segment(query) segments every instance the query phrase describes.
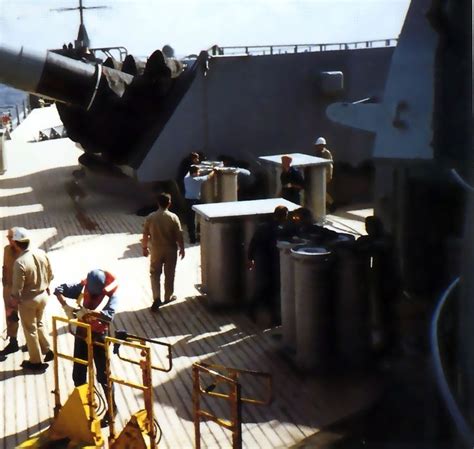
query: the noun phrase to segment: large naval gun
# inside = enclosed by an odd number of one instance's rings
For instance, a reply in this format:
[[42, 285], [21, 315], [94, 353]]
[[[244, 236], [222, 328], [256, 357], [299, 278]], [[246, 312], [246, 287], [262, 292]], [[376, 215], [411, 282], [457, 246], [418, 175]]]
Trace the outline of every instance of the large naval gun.
[[103, 64], [96, 61], [91, 54], [71, 55], [65, 48], [63, 54], [57, 51], [35, 52], [20, 48], [1, 46], [0, 51], [0, 82], [57, 102], [58, 111], [70, 138], [81, 144], [85, 153], [80, 158], [80, 163], [93, 169], [116, 171], [118, 166], [138, 167], [141, 162], [141, 156], [145, 154], [189, 87], [198, 69], [203, 67], [207, 57], [205, 51], [188, 65], [167, 56], [160, 50], [155, 51], [144, 64], [129, 54], [121, 64], [110, 59]]
[[120, 166], [129, 166], [140, 182], [164, 181], [175, 178], [179, 163], [192, 151], [201, 151], [211, 158], [224, 155], [255, 165], [259, 156], [282, 153], [303, 152], [311, 154], [315, 139], [321, 135], [326, 137], [337, 163], [357, 167], [369, 160], [374, 137], [370, 133], [349, 128], [342, 130], [327, 118], [324, 110], [332, 102], [349, 98], [377, 98], [382, 95], [396, 39], [378, 41], [256, 48], [245, 48], [237, 55], [234, 48], [215, 47], [182, 61], [167, 57], [162, 51], [155, 51], [144, 64], [129, 55], [120, 65], [114, 61], [102, 64], [88, 59], [86, 53], [78, 60], [51, 51], [38, 54], [19, 48], [0, 47], [0, 83], [56, 100], [61, 118], [71, 139], [81, 144], [85, 152], [79, 161], [90, 168], [116, 169]]

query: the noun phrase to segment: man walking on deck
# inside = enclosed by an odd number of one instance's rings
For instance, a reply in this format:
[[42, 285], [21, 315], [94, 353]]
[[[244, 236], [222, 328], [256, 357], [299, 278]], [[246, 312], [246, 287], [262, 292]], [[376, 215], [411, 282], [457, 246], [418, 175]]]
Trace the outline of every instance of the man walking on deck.
[[18, 351], [19, 349], [17, 337], [19, 326], [19, 318], [17, 310], [11, 311], [8, 315], [11, 292], [13, 276], [13, 265], [19, 254], [18, 250], [14, 246], [12, 242], [14, 228], [8, 230], [7, 235], [8, 244], [4, 248], [2, 275], [3, 295], [6, 315], [7, 335], [9, 342], [0, 353], [0, 357], [3, 357], [7, 355]]
[[18, 307], [21, 322], [24, 332], [30, 360], [25, 360], [22, 364], [23, 368], [38, 372], [42, 372], [49, 366], [41, 360], [44, 354], [44, 362], [52, 361], [53, 355], [43, 325], [43, 316], [49, 294], [49, 286], [53, 276], [50, 262], [45, 252], [37, 248], [30, 248], [30, 240], [28, 232], [25, 228], [18, 227], [13, 230], [12, 239], [12, 245], [19, 254], [13, 265], [13, 272], [11, 294], [7, 316], [11, 316]]
[[171, 199], [170, 195], [166, 193], [161, 193], [158, 198], [159, 209], [147, 217], [144, 224], [142, 243], [143, 256], [147, 257], [150, 253], [150, 274], [153, 299], [152, 311], [157, 312], [162, 304], [161, 297], [161, 275], [163, 271], [165, 276], [164, 285], [164, 302], [165, 304], [177, 298], [174, 295], [174, 285], [175, 271], [177, 260], [177, 252], [179, 246], [179, 254], [182, 260], [185, 255], [184, 243], [180, 221], [177, 215], [168, 210], [171, 204]]

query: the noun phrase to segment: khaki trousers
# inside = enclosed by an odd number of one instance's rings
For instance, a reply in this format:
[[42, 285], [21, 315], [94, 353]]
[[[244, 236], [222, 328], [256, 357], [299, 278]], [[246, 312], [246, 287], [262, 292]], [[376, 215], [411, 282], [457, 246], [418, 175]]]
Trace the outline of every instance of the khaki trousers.
[[177, 261], [177, 249], [173, 247], [169, 247], [167, 248], [161, 248], [153, 253], [150, 265], [150, 275], [153, 300], [161, 300], [161, 275], [164, 270], [164, 300], [167, 301], [173, 295], [174, 289], [175, 270]]
[[[6, 318], [7, 332], [7, 336], [10, 338], [17, 338], [19, 326], [18, 311]], [[5, 312], [6, 314], [8, 302], [10, 298], [11, 292], [11, 286], [3, 286], [3, 296], [5, 307]]]
[[19, 305], [19, 312], [28, 350], [30, 363], [42, 363], [42, 354], [44, 354], [50, 350], [50, 344], [46, 336], [46, 332], [43, 325], [43, 316], [48, 297], [47, 293], [43, 292], [32, 299], [22, 300]]

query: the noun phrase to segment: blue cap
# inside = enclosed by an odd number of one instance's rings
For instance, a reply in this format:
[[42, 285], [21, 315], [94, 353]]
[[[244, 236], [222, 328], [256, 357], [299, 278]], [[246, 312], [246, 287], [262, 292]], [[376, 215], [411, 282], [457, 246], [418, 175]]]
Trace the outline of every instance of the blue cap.
[[105, 271], [98, 269], [96, 269], [89, 272], [87, 276], [87, 288], [92, 295], [97, 295], [101, 294], [105, 286], [106, 278]]

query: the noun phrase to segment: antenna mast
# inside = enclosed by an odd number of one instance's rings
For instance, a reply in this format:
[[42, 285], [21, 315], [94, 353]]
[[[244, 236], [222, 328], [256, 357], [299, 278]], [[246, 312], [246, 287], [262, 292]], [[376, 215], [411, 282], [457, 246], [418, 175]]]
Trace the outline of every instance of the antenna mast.
[[51, 9], [51, 11], [57, 11], [61, 12], [68, 11], [79, 10], [80, 16], [80, 24], [77, 38], [75, 44], [76, 49], [84, 48], [86, 47], [90, 47], [90, 41], [85, 27], [84, 20], [84, 10], [89, 9], [103, 9], [110, 8], [107, 6], [83, 6], [83, 0], [79, 0], [79, 6], [77, 7], [59, 8], [55, 9]]

